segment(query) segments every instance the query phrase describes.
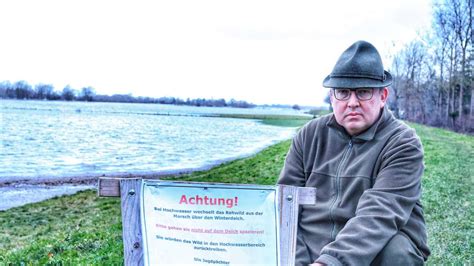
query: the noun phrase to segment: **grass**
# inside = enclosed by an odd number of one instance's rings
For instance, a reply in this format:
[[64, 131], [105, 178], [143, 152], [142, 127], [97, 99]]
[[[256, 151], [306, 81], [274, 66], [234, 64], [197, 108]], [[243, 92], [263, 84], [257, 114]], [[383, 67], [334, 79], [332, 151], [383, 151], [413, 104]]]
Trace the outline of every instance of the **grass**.
[[234, 118], [251, 119], [260, 120], [264, 124], [277, 126], [290, 127], [299, 127], [303, 125], [307, 122], [313, 117], [309, 116], [287, 115], [269, 115], [247, 114], [219, 114], [215, 116], [227, 118]]
[[[70, 196], [61, 197], [0, 212], [0, 264], [91, 264], [123, 264], [123, 248], [121, 240], [121, 225], [120, 202], [119, 198], [97, 198], [95, 191], [86, 191]], [[429, 245], [432, 250], [432, 255], [428, 261], [428, 265], [460, 265], [473, 263], [473, 211], [472, 204], [473, 196], [472, 189], [473, 185], [472, 174], [474, 162], [474, 137], [459, 134], [443, 130], [412, 124], [416, 129], [424, 144], [426, 169], [423, 180], [425, 216], [428, 225]], [[208, 171], [196, 172], [179, 178], [194, 181], [238, 183], [275, 184], [291, 141], [285, 141], [268, 148], [251, 157], [223, 164]]]
[[425, 152], [425, 171], [422, 183], [424, 193], [422, 200], [428, 227], [429, 245], [432, 250], [432, 255], [429, 260], [430, 264], [437, 265], [457, 265], [473, 263], [474, 243], [474, 209], [472, 205], [474, 197], [473, 189], [474, 147], [474, 137], [455, 133], [445, 130], [412, 124], [421, 138]]
[[119, 200], [115, 199], [97, 198], [95, 191], [85, 191], [72, 196], [60, 197], [54, 199], [9, 210], [0, 213], [0, 266], [4, 263], [23, 264], [54, 264], [58, 263], [74, 265], [81, 264], [99, 264], [120, 263], [123, 259], [121, 229], [121, 218]]

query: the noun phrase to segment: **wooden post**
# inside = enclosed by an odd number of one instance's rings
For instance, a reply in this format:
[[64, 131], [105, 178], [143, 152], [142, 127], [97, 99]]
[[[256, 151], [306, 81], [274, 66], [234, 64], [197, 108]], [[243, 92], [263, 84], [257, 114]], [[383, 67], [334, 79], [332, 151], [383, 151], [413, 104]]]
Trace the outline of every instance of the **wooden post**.
[[144, 263], [143, 259], [142, 236], [141, 228], [140, 207], [141, 185], [141, 179], [124, 179], [120, 181], [121, 203], [122, 217], [123, 235], [124, 255], [125, 265], [143, 265]]
[[[99, 179], [98, 195], [106, 197], [121, 197], [121, 204], [123, 233], [124, 255], [125, 265], [144, 265], [142, 240], [140, 208], [141, 186], [141, 179], [133, 178], [115, 178], [105, 177]], [[280, 229], [280, 241], [279, 246], [280, 258], [280, 266], [293, 266], [295, 261], [296, 243], [299, 205], [311, 205], [315, 204], [316, 198], [316, 189], [314, 188], [289, 186], [285, 185], [277, 185], [278, 206], [280, 213], [280, 219], [279, 223]]]
[[298, 216], [298, 200], [297, 187], [288, 186], [284, 186], [280, 185], [279, 188], [279, 201], [278, 201], [280, 212], [280, 265], [284, 265], [293, 266], [294, 264], [296, 237], [297, 224]]
[[98, 181], [98, 188], [97, 193], [98, 191], [98, 196], [103, 197], [119, 197], [121, 196], [120, 191], [120, 180], [122, 180], [122, 178], [102, 177], [100, 177]]
[[298, 187], [283, 185], [278, 185], [279, 202], [278, 201], [280, 213], [280, 265], [289, 266], [293, 266], [295, 262], [296, 247], [298, 218], [299, 205], [310, 205], [315, 204], [316, 198], [316, 189], [308, 187]]

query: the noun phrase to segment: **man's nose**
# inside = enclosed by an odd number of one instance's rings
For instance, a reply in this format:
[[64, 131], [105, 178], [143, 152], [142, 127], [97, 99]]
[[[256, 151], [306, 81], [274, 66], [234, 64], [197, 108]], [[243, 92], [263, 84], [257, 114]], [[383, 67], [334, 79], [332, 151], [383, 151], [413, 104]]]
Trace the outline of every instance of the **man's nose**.
[[348, 106], [351, 107], [355, 107], [359, 106], [360, 103], [358, 97], [357, 99], [356, 93], [355, 91], [351, 91], [350, 97], [348, 101]]

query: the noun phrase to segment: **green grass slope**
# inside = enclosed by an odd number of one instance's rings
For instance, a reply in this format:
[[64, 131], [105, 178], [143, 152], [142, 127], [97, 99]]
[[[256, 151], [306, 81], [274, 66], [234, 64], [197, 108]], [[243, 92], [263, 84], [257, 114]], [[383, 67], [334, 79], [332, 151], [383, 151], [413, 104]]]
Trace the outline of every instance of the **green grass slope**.
[[423, 190], [423, 196], [422, 200], [428, 229], [429, 245], [432, 251], [432, 255], [429, 259], [429, 264], [436, 265], [467, 265], [474, 262], [473, 258], [474, 250], [474, 236], [473, 232], [474, 210], [472, 205], [474, 197], [473, 189], [474, 147], [474, 137], [455, 133], [446, 130], [411, 124], [415, 128], [423, 143], [425, 154], [425, 171], [422, 184]]

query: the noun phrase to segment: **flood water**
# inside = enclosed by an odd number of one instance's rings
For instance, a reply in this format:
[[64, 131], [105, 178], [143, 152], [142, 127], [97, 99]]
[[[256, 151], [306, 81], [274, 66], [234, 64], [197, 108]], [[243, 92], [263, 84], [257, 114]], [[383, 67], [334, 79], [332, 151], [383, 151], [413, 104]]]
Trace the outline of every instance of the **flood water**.
[[118, 174], [164, 173], [204, 167], [219, 162], [249, 155], [281, 140], [290, 138], [295, 132], [295, 128], [289, 128], [265, 125], [256, 120], [212, 117], [206, 117], [218, 113], [296, 114], [292, 109], [257, 109], [211, 108], [149, 104], [65, 102], [7, 100], [0, 100], [0, 121], [1, 125], [0, 138], [0, 182], [16, 180], [58, 177], [70, 177], [87, 175]]

